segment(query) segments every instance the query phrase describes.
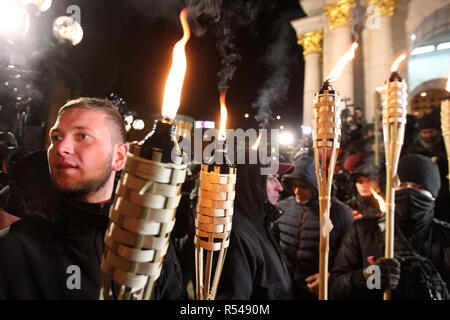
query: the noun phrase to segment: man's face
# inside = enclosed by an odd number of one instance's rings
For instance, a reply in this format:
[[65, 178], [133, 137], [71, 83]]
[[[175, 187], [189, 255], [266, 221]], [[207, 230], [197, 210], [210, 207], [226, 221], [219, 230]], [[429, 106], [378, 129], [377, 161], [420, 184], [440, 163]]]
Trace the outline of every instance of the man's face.
[[284, 190], [283, 189], [283, 188], [279, 181], [277, 176], [271, 175], [269, 175], [267, 179], [266, 190], [268, 199], [270, 203], [274, 205], [278, 203], [279, 197], [279, 193]]
[[77, 195], [85, 195], [94, 194], [100, 192], [107, 182], [113, 180], [114, 171], [116, 166], [115, 162], [116, 158], [115, 153], [116, 146], [112, 143], [111, 128], [111, 124], [104, 113], [96, 110], [92, 110], [84, 108], [74, 108], [66, 111], [59, 117], [50, 131], [51, 144], [48, 149], [48, 159], [51, 178], [54, 185], [60, 192]]
[[309, 184], [300, 180], [296, 179], [292, 179], [292, 190], [295, 196], [295, 199], [297, 203], [302, 204], [306, 203], [310, 200], [311, 200], [313, 196], [313, 192]]
[[378, 194], [379, 190], [379, 187], [377, 182], [378, 181], [369, 179], [363, 176], [359, 176], [356, 181], [356, 188], [358, 192], [361, 197], [368, 197], [372, 195], [372, 190], [376, 191]]
[[420, 130], [420, 137], [427, 142], [431, 142], [430, 143], [436, 140], [439, 134], [439, 132], [437, 129], [431, 128], [428, 128]]

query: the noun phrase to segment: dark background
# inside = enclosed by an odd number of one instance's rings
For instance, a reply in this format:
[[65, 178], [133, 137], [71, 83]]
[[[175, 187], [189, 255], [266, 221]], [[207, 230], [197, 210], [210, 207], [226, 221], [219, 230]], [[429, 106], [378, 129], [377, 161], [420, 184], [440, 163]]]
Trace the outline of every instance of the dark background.
[[[166, 0], [153, 1], [121, 0], [81, 0], [77, 1], [60, 0], [54, 1], [50, 10], [32, 18], [29, 35], [12, 45], [8, 44], [2, 48], [3, 67], [11, 55], [18, 54], [27, 58], [27, 69], [37, 72], [28, 78], [33, 84], [33, 91], [24, 88], [22, 92], [33, 95], [28, 126], [48, 122], [48, 114], [57, 75], [50, 70], [50, 65], [57, 64], [71, 75], [65, 84], [70, 88], [72, 84], [78, 90], [72, 90], [71, 95], [105, 97], [114, 92], [126, 101], [129, 109], [137, 112], [147, 123], [152, 114], [161, 112], [164, 86], [170, 68], [173, 46], [183, 36], [178, 16], [184, 5], [184, 1]], [[258, 106], [252, 107], [261, 95], [269, 93], [273, 100], [266, 103], [265, 108], [270, 108], [274, 118], [279, 114], [283, 119], [270, 121], [269, 126], [275, 128], [283, 125], [287, 128], [298, 130], [301, 124], [303, 88], [303, 65], [302, 48], [298, 46], [295, 31], [290, 25], [291, 20], [304, 16], [297, 0], [267, 1], [251, 1], [223, 0], [221, 16], [236, 16], [236, 22], [230, 21], [234, 27], [232, 40], [241, 59], [233, 63], [236, 68], [231, 80], [227, 81], [228, 128], [246, 128], [259, 126], [254, 118], [258, 111]], [[219, 121], [219, 107], [218, 72], [222, 69], [221, 58], [218, 48], [221, 42], [217, 35], [222, 23], [204, 17], [200, 24], [207, 30], [201, 37], [192, 35], [186, 47], [187, 59], [187, 70], [178, 114], [183, 114], [199, 120]], [[65, 14], [68, 5], [78, 5], [81, 10], [81, 23], [84, 33], [83, 39], [77, 47], [59, 43], [52, 34], [51, 27], [54, 19]], [[16, 111], [12, 105], [14, 99], [0, 84], [0, 104], [3, 104], [2, 117], [13, 123]], [[253, 15], [242, 20], [238, 16], [242, 10], [254, 7]], [[283, 68], [281, 88], [272, 77]], [[249, 119], [244, 118], [245, 113], [251, 114]], [[267, 55], [271, 55], [271, 63], [268, 62]], [[277, 45], [271, 46], [277, 40]]]

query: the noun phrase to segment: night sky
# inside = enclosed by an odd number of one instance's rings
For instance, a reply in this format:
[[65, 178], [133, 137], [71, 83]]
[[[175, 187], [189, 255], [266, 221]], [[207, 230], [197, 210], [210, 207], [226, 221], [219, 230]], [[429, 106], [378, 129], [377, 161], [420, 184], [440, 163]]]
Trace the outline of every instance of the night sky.
[[[53, 2], [51, 9], [35, 19], [34, 37], [39, 39], [30, 52], [39, 52], [41, 61], [36, 68], [48, 62], [56, 50], [63, 59], [63, 64], [79, 76], [82, 80], [82, 96], [104, 97], [115, 92], [127, 102], [129, 109], [136, 111], [145, 119], [155, 113], [161, 113], [164, 85], [170, 68], [173, 45], [183, 36], [178, 15], [185, 1], [165, 0], [113, 0], [85, 0], [77, 1], [59, 0]], [[228, 82], [227, 103], [229, 111], [228, 128], [241, 128], [258, 127], [255, 117], [259, 109], [251, 106], [256, 103], [272, 110], [273, 117], [279, 114], [283, 119], [270, 121], [270, 127], [300, 128], [303, 91], [303, 67], [302, 48], [297, 45], [295, 31], [289, 24], [291, 20], [304, 16], [297, 0], [269, 1], [250, 1], [224, 0], [221, 10], [222, 17], [236, 17], [236, 21], [232, 21], [232, 40], [236, 54], [242, 58], [233, 62], [235, 71]], [[219, 107], [218, 72], [223, 69], [221, 56], [218, 49], [221, 42], [217, 35], [222, 21], [216, 22], [206, 16], [201, 16], [199, 22], [206, 32], [200, 37], [193, 35], [187, 44], [187, 70], [178, 114], [188, 115], [198, 120], [219, 120]], [[51, 24], [56, 17], [66, 14], [66, 8], [70, 5], [78, 5], [81, 10], [81, 22], [84, 32], [84, 38], [78, 46], [62, 48], [51, 35]], [[252, 15], [239, 20], [239, 15], [248, 13]], [[246, 112], [250, 114], [250, 119], [243, 118]]]

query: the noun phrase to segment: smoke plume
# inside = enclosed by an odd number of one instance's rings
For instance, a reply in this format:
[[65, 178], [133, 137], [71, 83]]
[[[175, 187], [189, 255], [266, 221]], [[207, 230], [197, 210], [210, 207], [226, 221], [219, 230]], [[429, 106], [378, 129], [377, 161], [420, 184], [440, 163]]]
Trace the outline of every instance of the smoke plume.
[[283, 106], [287, 99], [287, 93], [289, 89], [291, 78], [291, 74], [295, 61], [295, 57], [292, 53], [292, 46], [296, 44], [292, 37], [293, 30], [290, 24], [294, 12], [289, 11], [281, 14], [275, 22], [271, 32], [271, 38], [274, 40], [268, 48], [263, 61], [265, 67], [269, 75], [259, 90], [257, 96], [256, 100], [252, 103], [252, 107], [258, 109], [255, 119], [261, 128], [267, 128], [272, 117], [272, 109]]

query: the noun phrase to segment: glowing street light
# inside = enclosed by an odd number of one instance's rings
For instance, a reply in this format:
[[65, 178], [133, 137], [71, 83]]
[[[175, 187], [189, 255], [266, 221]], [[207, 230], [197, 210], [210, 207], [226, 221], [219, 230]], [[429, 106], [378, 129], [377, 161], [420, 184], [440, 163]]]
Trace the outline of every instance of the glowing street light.
[[22, 0], [22, 4], [25, 6], [31, 4], [36, 6], [40, 12], [44, 12], [48, 10], [51, 6], [52, 2], [52, 0]]
[[138, 131], [142, 130], [145, 126], [145, 124], [143, 120], [141, 119], [135, 119], [132, 123], [133, 130], [134, 129]]
[[61, 41], [69, 40], [73, 46], [75, 46], [80, 43], [83, 37], [83, 30], [80, 24], [74, 19], [70, 17], [66, 16], [59, 16], [53, 23], [53, 33], [56, 38]]
[[2, 0], [0, 3], [0, 34], [5, 34], [20, 31], [27, 32], [29, 27], [29, 18], [28, 14], [24, 8], [15, 0]]

